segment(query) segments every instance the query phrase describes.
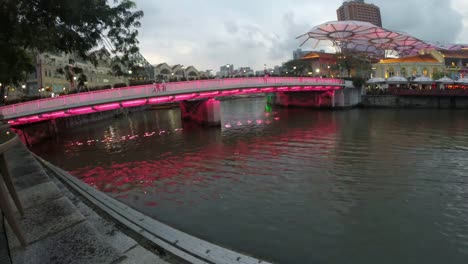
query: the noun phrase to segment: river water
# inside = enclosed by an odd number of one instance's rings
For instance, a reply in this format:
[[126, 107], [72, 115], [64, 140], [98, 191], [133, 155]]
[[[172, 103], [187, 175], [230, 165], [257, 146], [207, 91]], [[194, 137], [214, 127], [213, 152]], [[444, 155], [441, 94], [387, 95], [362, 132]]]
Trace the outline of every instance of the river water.
[[461, 110], [367, 110], [325, 111], [296, 108], [271, 108], [264, 97], [222, 101], [222, 128], [203, 128], [181, 122], [179, 109], [150, 110], [77, 128], [33, 148], [34, 152], [77, 177], [151, 217], [195, 236], [240, 252], [278, 263], [468, 263], [468, 112]]

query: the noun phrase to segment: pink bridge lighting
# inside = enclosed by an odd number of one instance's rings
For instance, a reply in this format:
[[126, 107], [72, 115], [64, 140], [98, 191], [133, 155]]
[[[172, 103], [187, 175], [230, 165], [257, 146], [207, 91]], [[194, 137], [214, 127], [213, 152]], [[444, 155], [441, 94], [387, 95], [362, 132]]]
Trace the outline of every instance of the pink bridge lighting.
[[71, 116], [111, 110], [123, 107], [134, 107], [149, 104], [160, 104], [187, 100], [208, 99], [217, 97], [257, 93], [309, 91], [330, 91], [341, 89], [344, 85], [344, 81], [340, 79], [297, 77], [256, 77], [252, 78], [241, 78], [201, 80], [160, 84], [153, 84], [127, 87], [67, 95], [26, 102], [0, 107], [0, 114], [3, 120], [13, 125], [18, 125]]

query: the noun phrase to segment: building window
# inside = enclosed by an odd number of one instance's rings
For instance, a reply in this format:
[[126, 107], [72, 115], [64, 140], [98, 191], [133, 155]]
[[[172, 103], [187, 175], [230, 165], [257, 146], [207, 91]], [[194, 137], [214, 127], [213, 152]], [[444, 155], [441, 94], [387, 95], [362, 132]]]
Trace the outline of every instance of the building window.
[[407, 73], [406, 68], [402, 67], [404, 68], [401, 68], [400, 73], [401, 76], [406, 77], [407, 75]]
[[427, 68], [424, 68], [422, 73], [424, 76], [428, 76], [429, 74], [429, 72]]

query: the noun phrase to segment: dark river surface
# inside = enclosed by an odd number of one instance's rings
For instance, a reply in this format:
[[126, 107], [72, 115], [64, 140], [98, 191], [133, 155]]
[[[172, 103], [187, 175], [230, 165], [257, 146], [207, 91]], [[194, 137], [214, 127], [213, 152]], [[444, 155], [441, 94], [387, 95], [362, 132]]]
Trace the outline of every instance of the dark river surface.
[[200, 238], [259, 258], [282, 263], [468, 263], [468, 112], [463, 110], [369, 110], [321, 111], [310, 109], [269, 108], [264, 97], [222, 101], [222, 128], [206, 128], [181, 123], [179, 109], [149, 110], [76, 128], [33, 148], [34, 152], [109, 195], [158, 220]]

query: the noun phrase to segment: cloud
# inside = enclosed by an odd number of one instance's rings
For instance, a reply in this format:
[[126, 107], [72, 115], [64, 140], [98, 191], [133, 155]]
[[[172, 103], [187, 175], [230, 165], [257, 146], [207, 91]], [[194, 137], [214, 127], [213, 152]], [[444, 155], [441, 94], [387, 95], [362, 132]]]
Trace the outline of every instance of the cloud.
[[374, 3], [380, 7], [384, 27], [389, 29], [407, 32], [411, 35], [421, 39], [429, 41], [450, 42], [456, 41], [458, 36], [461, 32], [463, 25], [463, 17], [451, 4], [452, 1], [426, 0], [423, 2], [415, 0], [411, 1], [397, 1], [375, 0]]
[[[266, 63], [270, 68], [292, 58], [292, 53], [302, 42], [295, 38], [311, 28], [325, 22], [336, 20], [336, 10], [341, 4], [342, 0], [300, 0], [282, 1], [252, 0], [223, 1], [207, 0], [203, 1], [187, 0], [160, 0], [156, 1], [136, 0], [137, 6], [145, 12], [139, 37], [142, 54], [153, 64], [164, 62], [171, 64], [193, 65], [202, 70], [208, 69], [219, 70], [220, 65], [231, 63], [236, 67], [249, 66], [259, 70]], [[406, 32], [423, 40], [452, 42], [457, 41], [468, 42], [468, 5], [465, 0], [427, 0], [423, 2], [416, 0], [397, 1], [373, 0], [372, 2], [380, 7], [384, 26], [390, 29]], [[304, 49], [311, 49], [312, 42], [305, 44]]]

